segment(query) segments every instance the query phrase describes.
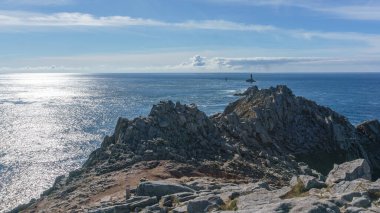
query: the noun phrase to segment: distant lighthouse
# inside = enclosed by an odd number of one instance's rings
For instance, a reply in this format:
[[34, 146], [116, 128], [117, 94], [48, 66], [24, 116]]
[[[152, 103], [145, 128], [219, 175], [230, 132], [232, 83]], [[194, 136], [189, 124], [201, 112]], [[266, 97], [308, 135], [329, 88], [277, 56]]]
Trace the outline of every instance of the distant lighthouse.
[[246, 80], [246, 82], [250, 82], [251, 83], [256, 82], [253, 78], [252, 74], [250, 74], [250, 78]]

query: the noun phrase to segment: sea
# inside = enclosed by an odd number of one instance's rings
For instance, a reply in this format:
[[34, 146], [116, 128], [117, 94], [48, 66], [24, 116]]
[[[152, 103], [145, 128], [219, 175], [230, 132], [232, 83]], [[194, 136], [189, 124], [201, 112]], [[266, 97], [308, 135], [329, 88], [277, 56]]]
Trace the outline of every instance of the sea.
[[[52, 184], [56, 177], [80, 167], [92, 151], [98, 147], [105, 136], [113, 133], [118, 116], [130, 118], [148, 115], [152, 106], [162, 100], [171, 100], [187, 104], [195, 103], [199, 109], [210, 115], [221, 112], [227, 104], [237, 99], [235, 93], [243, 91], [252, 84], [245, 82], [249, 75], [248, 73], [227, 73], [160, 74], [153, 74], [0, 74], [0, 212], [4, 212], [18, 205], [37, 197]], [[257, 82], [253, 83], [262, 89], [281, 84], [289, 86], [297, 96], [302, 96], [315, 101], [321, 105], [327, 106], [347, 117], [355, 126], [364, 120], [380, 119], [380, 73], [311, 73], [307, 74], [293, 73], [252, 73]]]

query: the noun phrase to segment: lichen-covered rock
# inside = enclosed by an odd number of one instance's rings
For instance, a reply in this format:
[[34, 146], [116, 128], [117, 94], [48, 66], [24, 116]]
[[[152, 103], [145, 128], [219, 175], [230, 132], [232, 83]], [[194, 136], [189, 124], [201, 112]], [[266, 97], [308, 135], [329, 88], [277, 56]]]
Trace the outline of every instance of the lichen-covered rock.
[[363, 159], [359, 159], [352, 161], [343, 163], [343, 164], [338, 165], [334, 165], [334, 166], [333, 170], [331, 170], [326, 180], [326, 183], [330, 185], [343, 181], [350, 181], [361, 178], [369, 180], [371, 180], [371, 172], [370, 167], [367, 161]]

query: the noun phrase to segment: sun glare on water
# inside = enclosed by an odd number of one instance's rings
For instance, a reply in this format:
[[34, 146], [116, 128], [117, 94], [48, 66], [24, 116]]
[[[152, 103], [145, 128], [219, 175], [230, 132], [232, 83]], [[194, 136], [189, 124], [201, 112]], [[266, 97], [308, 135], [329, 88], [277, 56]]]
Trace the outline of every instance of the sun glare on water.
[[58, 98], [62, 99], [71, 97], [75, 95], [73, 91], [69, 89], [71, 78], [69, 74], [16, 74], [8, 76], [9, 84], [14, 84], [13, 88], [18, 89], [18, 98], [32, 101], [36, 100], [40, 101], [46, 99]]

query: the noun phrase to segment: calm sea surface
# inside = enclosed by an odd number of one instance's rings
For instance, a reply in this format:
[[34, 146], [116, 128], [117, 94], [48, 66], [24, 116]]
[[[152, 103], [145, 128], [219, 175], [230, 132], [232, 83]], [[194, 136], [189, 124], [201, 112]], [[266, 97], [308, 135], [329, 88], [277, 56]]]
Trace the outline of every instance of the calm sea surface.
[[[209, 114], [221, 112], [228, 103], [236, 99], [233, 94], [246, 88], [250, 85], [244, 81], [249, 74], [88, 74], [84, 75], [70, 74], [1, 74], [0, 79], [0, 213], [22, 203], [28, 202], [32, 198], [38, 197], [41, 192], [49, 187], [58, 175], [65, 174], [81, 165], [92, 151], [99, 146], [104, 136], [112, 133], [118, 116], [131, 118], [148, 114], [152, 105], [162, 100], [170, 100], [197, 104], [199, 108]], [[319, 104], [328, 106], [347, 117], [353, 124], [357, 124], [364, 120], [380, 118], [380, 74], [254, 74], [254, 78], [258, 80], [257, 85], [262, 88], [283, 84], [288, 85], [296, 95], [306, 97], [315, 101]]]

